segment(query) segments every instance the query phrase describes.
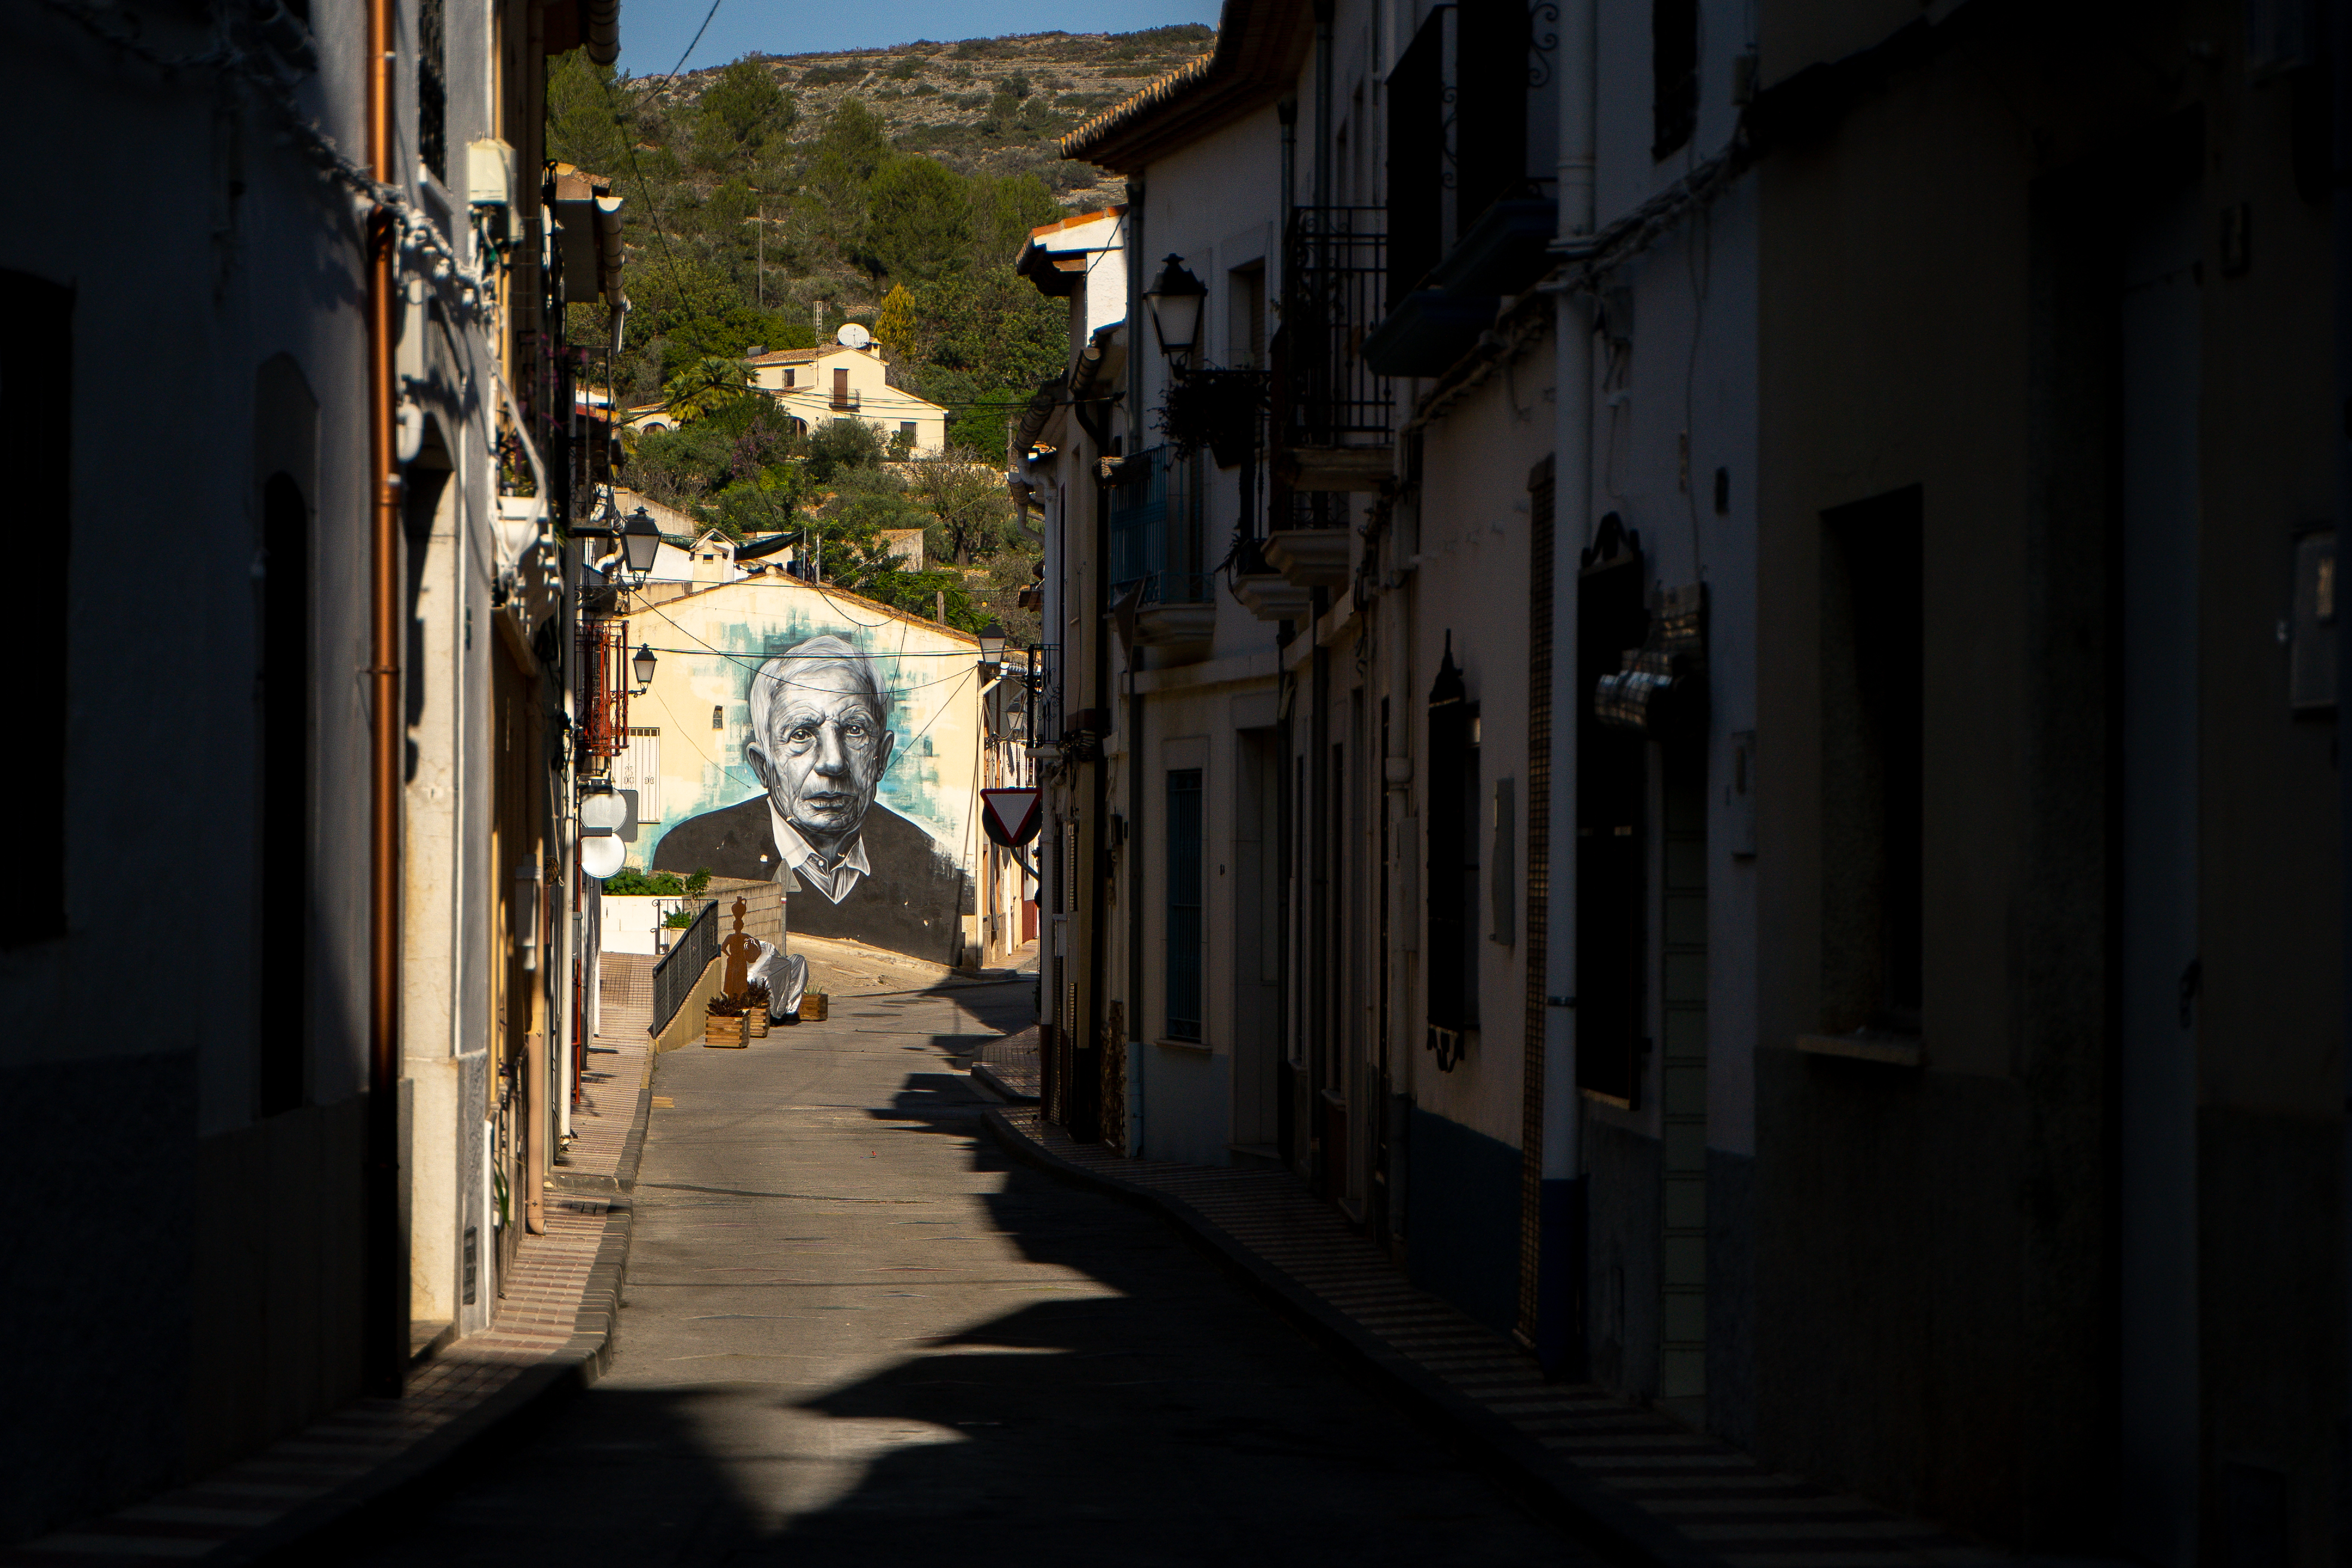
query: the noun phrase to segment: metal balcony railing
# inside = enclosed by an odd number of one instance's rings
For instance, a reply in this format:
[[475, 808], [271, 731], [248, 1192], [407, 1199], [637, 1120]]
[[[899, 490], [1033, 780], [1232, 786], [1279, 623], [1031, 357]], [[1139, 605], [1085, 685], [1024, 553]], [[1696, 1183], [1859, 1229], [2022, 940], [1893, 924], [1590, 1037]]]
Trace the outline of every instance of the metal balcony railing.
[[1168, 447], [1156, 447], [1133, 455], [1121, 464], [1110, 507], [1111, 585], [1116, 597], [1141, 586], [1140, 604], [1202, 603], [1212, 598], [1213, 577], [1203, 570], [1202, 501], [1198, 457], [1177, 458]]
[[582, 772], [593, 775], [604, 773], [611, 759], [625, 750], [627, 742], [629, 680], [626, 621], [585, 616], [579, 622], [577, 672]]
[[829, 395], [828, 405], [832, 410], [853, 411], [860, 409], [862, 403], [861, 391], [852, 389], [847, 391], [836, 390]]
[[1383, 310], [1385, 251], [1384, 210], [1377, 207], [1301, 207], [1293, 212], [1286, 238], [1282, 333], [1285, 363], [1279, 368], [1275, 420], [1276, 439], [1286, 446], [1317, 447], [1381, 444], [1391, 438], [1394, 399], [1390, 382], [1365, 364], [1360, 352], [1363, 337], [1381, 319]]

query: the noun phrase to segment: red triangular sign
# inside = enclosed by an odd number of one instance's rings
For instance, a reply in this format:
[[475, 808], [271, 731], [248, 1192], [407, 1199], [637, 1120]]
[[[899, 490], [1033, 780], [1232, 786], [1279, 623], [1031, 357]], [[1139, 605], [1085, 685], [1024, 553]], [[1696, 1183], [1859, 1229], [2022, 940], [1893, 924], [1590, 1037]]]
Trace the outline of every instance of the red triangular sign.
[[991, 841], [1012, 847], [1024, 845], [1036, 837], [1041, 826], [1041, 791], [1035, 787], [1012, 788], [982, 789], [983, 826]]

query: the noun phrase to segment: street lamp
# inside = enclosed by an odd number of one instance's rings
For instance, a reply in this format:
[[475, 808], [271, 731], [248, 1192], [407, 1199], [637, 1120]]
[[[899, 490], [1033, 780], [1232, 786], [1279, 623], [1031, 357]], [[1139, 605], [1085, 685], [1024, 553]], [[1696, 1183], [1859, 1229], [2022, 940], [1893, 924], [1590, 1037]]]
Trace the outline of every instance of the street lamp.
[[655, 674], [657, 660], [647, 644], [642, 645], [630, 662], [636, 687], [640, 695], [649, 687]]
[[980, 660], [982, 665], [993, 668], [1001, 664], [1007, 638], [1004, 629], [992, 619], [978, 635], [980, 648]]
[[1181, 265], [1181, 258], [1171, 252], [1165, 259], [1162, 271], [1143, 297], [1152, 314], [1155, 331], [1162, 352], [1180, 374], [1184, 371], [1197, 344], [1207, 292], [1206, 285]]
[[620, 532], [626, 567], [633, 574], [641, 578], [649, 574], [656, 563], [661, 539], [659, 528], [645, 509], [641, 506], [634, 510]]

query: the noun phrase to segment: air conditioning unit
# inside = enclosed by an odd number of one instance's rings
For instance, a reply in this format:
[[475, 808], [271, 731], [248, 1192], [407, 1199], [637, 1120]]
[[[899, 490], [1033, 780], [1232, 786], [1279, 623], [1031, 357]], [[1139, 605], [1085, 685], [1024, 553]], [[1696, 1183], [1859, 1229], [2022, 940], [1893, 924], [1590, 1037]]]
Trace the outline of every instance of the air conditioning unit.
[[499, 138], [485, 138], [469, 142], [467, 153], [467, 198], [470, 205], [510, 207], [515, 183], [515, 158], [513, 147]]

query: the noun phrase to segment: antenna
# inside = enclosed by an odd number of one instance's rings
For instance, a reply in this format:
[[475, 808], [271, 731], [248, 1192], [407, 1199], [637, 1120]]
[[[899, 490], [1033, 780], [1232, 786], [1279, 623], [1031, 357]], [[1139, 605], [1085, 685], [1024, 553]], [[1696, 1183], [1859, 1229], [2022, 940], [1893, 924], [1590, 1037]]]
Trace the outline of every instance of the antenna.
[[872, 335], [866, 328], [854, 321], [843, 325], [836, 332], [836, 342], [854, 349], [863, 350], [872, 342]]

